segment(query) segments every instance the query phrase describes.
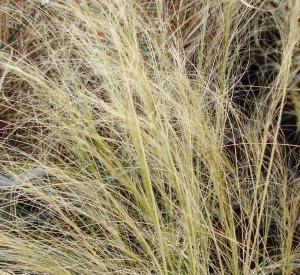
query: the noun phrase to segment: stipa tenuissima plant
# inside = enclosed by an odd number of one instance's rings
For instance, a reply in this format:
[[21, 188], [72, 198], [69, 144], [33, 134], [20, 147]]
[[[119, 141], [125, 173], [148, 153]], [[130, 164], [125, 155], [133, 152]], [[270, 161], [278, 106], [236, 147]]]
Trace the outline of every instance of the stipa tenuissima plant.
[[[112, 1], [69, 1], [26, 1], [26, 5], [20, 1], [20, 17], [12, 16], [20, 23], [30, 12], [35, 11], [11, 41], [5, 41], [5, 47], [0, 51], [1, 89], [3, 97], [1, 107], [6, 112], [0, 114], [3, 125], [1, 132], [1, 172], [11, 184], [1, 189], [0, 228], [0, 269], [9, 274], [181, 274], [296, 274], [299, 269], [298, 220], [299, 198], [299, 181], [286, 162], [287, 155], [282, 145], [280, 124], [296, 62], [292, 57], [299, 39], [295, 28], [298, 11], [297, 1], [282, 1], [284, 12], [269, 1], [195, 1], [191, 0], [165, 1], [116, 0]], [[264, 34], [270, 30], [270, 22], [275, 23], [271, 30], [277, 29], [282, 18], [285, 23], [280, 25], [276, 53], [281, 59], [273, 60], [277, 71], [267, 85], [259, 83], [257, 91], [263, 90], [272, 95], [270, 101], [265, 94], [255, 95], [253, 82], [242, 83], [250, 70], [248, 65], [257, 58], [257, 45], [263, 45]], [[1, 3], [1, 12], [14, 15], [16, 11]], [[244, 112], [250, 100], [251, 113]], [[260, 67], [261, 74], [269, 67]], [[10, 117], [4, 116], [9, 109]]]

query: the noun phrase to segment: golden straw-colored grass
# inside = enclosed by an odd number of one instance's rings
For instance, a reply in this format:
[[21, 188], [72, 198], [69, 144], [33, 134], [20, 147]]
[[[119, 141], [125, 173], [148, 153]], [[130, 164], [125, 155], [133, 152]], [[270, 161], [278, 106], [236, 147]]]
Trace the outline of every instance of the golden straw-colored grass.
[[[0, 39], [6, 44], [0, 51], [0, 88], [1, 92], [0, 119], [0, 176], [9, 178], [12, 187], [0, 183], [0, 271], [4, 274], [284, 274], [298, 274], [300, 270], [300, 253], [298, 144], [289, 145], [281, 125], [281, 118], [292, 116], [299, 125], [299, 28], [300, 0], [271, 1], [225, 0], [137, 0], [0, 1]], [[251, 68], [255, 68], [253, 79], [247, 84]], [[22, 25], [9, 42], [9, 35]], [[287, 100], [292, 107], [287, 110]]]

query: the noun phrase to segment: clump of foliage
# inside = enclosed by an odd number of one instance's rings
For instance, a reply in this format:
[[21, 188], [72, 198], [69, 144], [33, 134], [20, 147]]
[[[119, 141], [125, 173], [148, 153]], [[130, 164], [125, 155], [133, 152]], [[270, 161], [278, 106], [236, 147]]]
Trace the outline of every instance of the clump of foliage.
[[189, 0], [115, 0], [23, 1], [2, 1], [0, 5], [2, 46], [0, 52], [1, 90], [0, 169], [2, 174], [13, 179], [14, 185], [0, 189], [0, 270], [9, 274], [272, 274], [295, 274], [300, 271], [299, 224], [299, 105], [299, 22], [300, 4], [298, 0], [221, 1]]

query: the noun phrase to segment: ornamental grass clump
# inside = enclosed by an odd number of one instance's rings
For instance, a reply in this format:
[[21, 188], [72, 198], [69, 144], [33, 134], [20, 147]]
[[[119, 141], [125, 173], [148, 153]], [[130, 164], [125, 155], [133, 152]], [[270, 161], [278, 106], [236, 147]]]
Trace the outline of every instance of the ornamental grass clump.
[[35, 1], [19, 1], [15, 7], [8, 0], [0, 4], [2, 46], [0, 51], [1, 91], [1, 145], [0, 180], [5, 177], [0, 190], [0, 270], [7, 274], [266, 274], [297, 274], [300, 270], [299, 255], [299, 201], [298, 143], [290, 141], [291, 134], [297, 141], [298, 131], [298, 85], [295, 81], [299, 76], [299, 1], [211, 1], [177, 0], [171, 1], [145, 0]]

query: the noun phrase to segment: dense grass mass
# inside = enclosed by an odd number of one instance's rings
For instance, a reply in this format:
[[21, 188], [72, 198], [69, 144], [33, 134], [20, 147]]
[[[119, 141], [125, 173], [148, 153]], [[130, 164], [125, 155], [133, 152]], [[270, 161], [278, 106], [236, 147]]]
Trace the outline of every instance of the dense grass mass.
[[0, 5], [0, 87], [1, 91], [0, 120], [0, 175], [0, 274], [281, 274], [300, 274], [300, 219], [299, 215], [300, 191], [299, 149], [300, 111], [299, 87], [300, 75], [300, 0], [111, 0], [17, 1], [3, 0]]

